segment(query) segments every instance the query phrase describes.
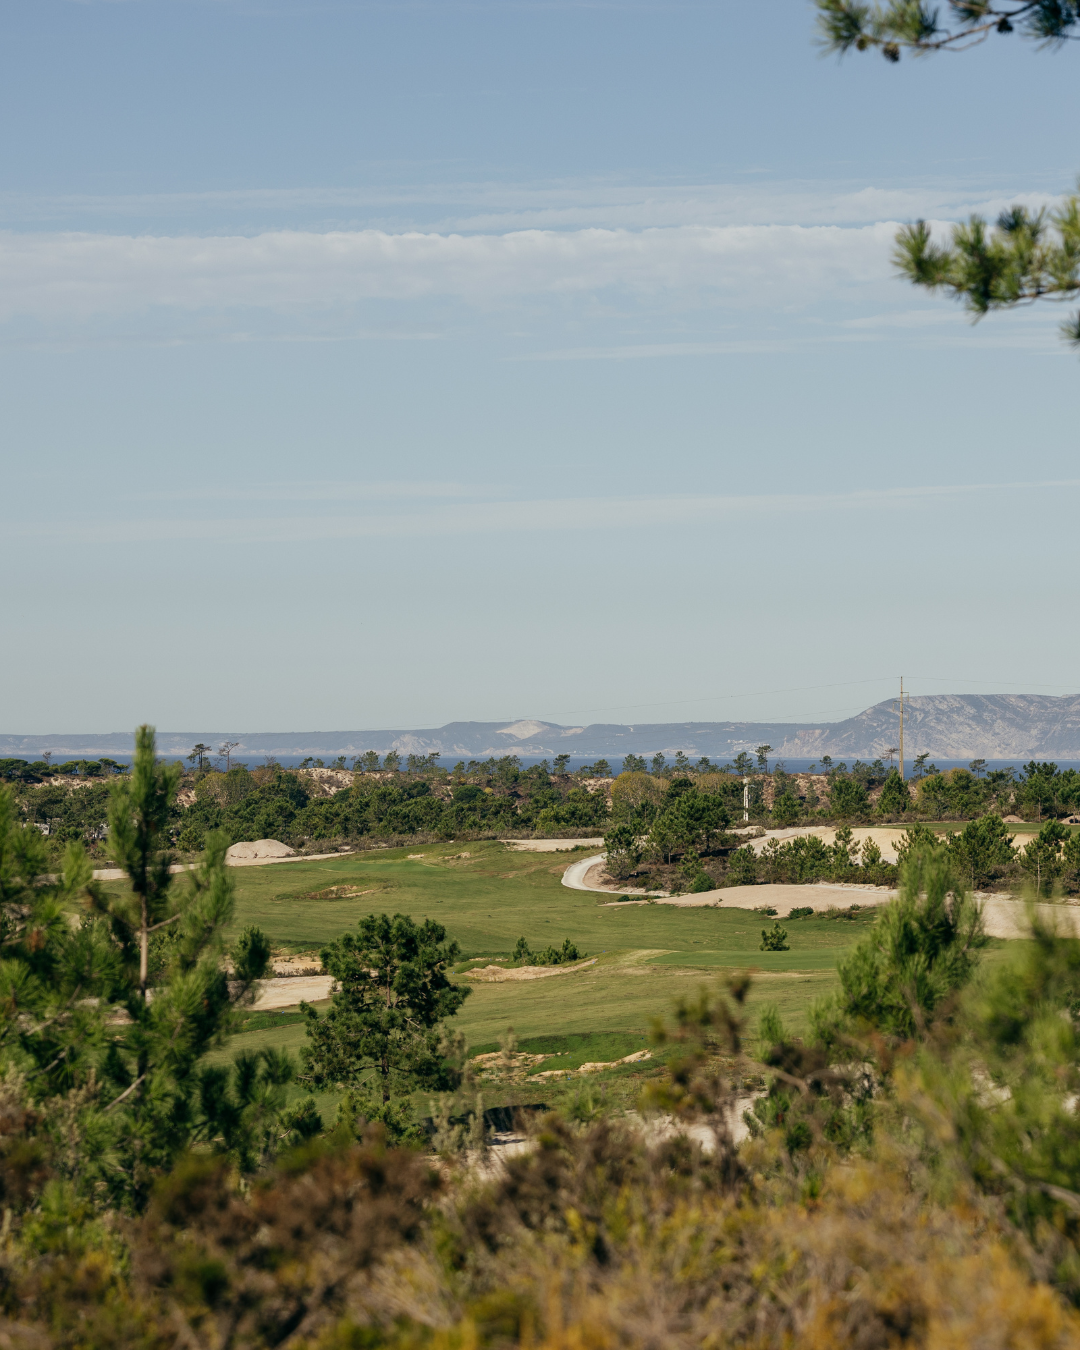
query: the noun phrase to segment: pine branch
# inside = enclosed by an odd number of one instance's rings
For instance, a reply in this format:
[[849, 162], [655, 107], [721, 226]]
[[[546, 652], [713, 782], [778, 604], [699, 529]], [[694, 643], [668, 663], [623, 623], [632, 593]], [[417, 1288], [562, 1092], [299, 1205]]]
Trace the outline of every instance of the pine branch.
[[1044, 46], [1058, 46], [1080, 37], [1080, 6], [1075, 0], [1016, 0], [1012, 3], [995, 4], [987, 0], [949, 0], [949, 8], [956, 22], [952, 28], [938, 24], [938, 12], [919, 0], [887, 0], [883, 3], [868, 4], [853, 0], [817, 0], [819, 30], [823, 49], [842, 55], [853, 49], [858, 51], [877, 50], [891, 63], [899, 62], [903, 50], [919, 56], [945, 50], [962, 51], [985, 42], [992, 34], [1008, 35], [1017, 30]]
[[[968, 221], [953, 227], [949, 244], [934, 243], [929, 225], [922, 219], [900, 229], [896, 237], [893, 263], [902, 276], [914, 284], [932, 291], [944, 290], [957, 299], [976, 321], [991, 310], [1010, 309], [1044, 300], [1060, 302], [1080, 294], [1080, 196], [1072, 195], [1055, 212], [1033, 211], [1019, 206], [1003, 211], [992, 228], [984, 218], [973, 215]], [[1080, 314], [1061, 326], [1062, 335], [1071, 346], [1080, 347]]]
[[103, 1109], [106, 1114], [130, 1095], [145, 1079], [148, 1075], [144, 1074], [134, 1080], [130, 1086], [126, 1089], [107, 1106]]

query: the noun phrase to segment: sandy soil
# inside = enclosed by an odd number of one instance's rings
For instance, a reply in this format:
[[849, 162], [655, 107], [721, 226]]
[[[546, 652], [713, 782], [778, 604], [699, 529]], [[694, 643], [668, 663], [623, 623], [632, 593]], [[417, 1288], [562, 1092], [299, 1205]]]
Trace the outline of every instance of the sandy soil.
[[[888, 903], [897, 893], [884, 888], [859, 887], [854, 885], [795, 885], [774, 884], [720, 889], [695, 895], [658, 899], [656, 903], [685, 907], [693, 907], [723, 904], [730, 908], [755, 909], [762, 906], [775, 907], [779, 917], [786, 917], [795, 907], [810, 907], [820, 912], [833, 908], [846, 908], [854, 904], [871, 907]], [[1007, 896], [977, 894], [982, 904], [986, 931], [991, 937], [1011, 939], [1028, 937], [1029, 931], [1026, 902]], [[1080, 904], [1042, 904], [1035, 907], [1041, 921], [1055, 926], [1065, 935], [1080, 936]], [[648, 903], [640, 900], [610, 901], [608, 905]]]
[[[258, 866], [283, 863], [309, 862], [347, 856], [355, 850], [327, 853], [299, 855], [291, 857], [268, 857], [249, 859], [226, 859], [226, 865], [231, 867]], [[107, 869], [96, 869], [93, 873], [94, 878], [100, 880], [121, 880], [126, 874], [123, 869], [111, 868]], [[194, 869], [199, 864], [175, 864], [170, 867], [170, 873], [179, 873]], [[52, 876], [51, 880], [59, 879]]]
[[[836, 826], [803, 826], [786, 829], [767, 830], [763, 836], [746, 841], [759, 855], [764, 849], [769, 839], [784, 841], [803, 836], [815, 835], [828, 846], [835, 842]], [[895, 864], [897, 857], [896, 849], [903, 839], [904, 831], [899, 827], [853, 827], [852, 832], [855, 841], [861, 845], [864, 839], [871, 838], [881, 848], [883, 861]]]
[[529, 1081], [557, 1078], [570, 1078], [576, 1075], [585, 1075], [615, 1067], [622, 1064], [638, 1062], [652, 1058], [652, 1052], [648, 1050], [640, 1050], [616, 1060], [608, 1062], [587, 1062], [574, 1069], [562, 1069], [556, 1068], [529, 1075]]
[[331, 858], [348, 856], [357, 850], [336, 850], [332, 852], [305, 855], [299, 854], [292, 857], [269, 857], [250, 859], [232, 859], [228, 861], [228, 866], [257, 866], [306, 862], [316, 861]]
[[[825, 911], [831, 908], [847, 908], [853, 904], [872, 906], [887, 903], [897, 893], [886, 888], [823, 884], [805, 885], [767, 884], [742, 887], [727, 887], [697, 894], [655, 899], [655, 903], [679, 907], [710, 907], [719, 905], [750, 910], [765, 906], [774, 907], [782, 918], [795, 907], [810, 907], [818, 911]], [[650, 903], [645, 900], [609, 901], [608, 906]]]
[[[988, 896], [983, 899], [984, 921], [987, 933], [994, 937], [1009, 939], [1027, 937], [1029, 933], [1026, 904], [1022, 901], [1000, 896]], [[1035, 907], [1038, 917], [1047, 924], [1056, 928], [1063, 936], [1080, 936], [1080, 906], [1072, 904], [1054, 904], [1042, 903]]]
[[261, 839], [254, 841], [243, 841], [231, 845], [226, 852], [227, 861], [294, 857], [298, 851], [274, 839]]
[[504, 982], [539, 979], [575, 972], [596, 963], [597, 957], [570, 965], [554, 966], [526, 966], [508, 969], [495, 965], [475, 968], [467, 973], [467, 978], [479, 980], [481, 982]]
[[499, 841], [516, 851], [542, 852], [562, 852], [569, 851], [577, 847], [599, 847], [603, 845], [603, 837], [593, 838], [559, 839], [539, 839], [525, 840], [503, 839]]
[[309, 976], [322, 974], [322, 965], [319, 953], [317, 951], [297, 956], [277, 958], [272, 960], [271, 967], [275, 977], [288, 977]]
[[275, 979], [262, 981], [254, 1005], [255, 1010], [279, 1009], [295, 1006], [302, 1000], [312, 1002], [329, 998], [333, 977], [325, 975]]
[[[888, 827], [853, 827], [852, 832], [855, 841], [860, 844], [867, 838], [873, 839], [881, 849], [883, 861], [894, 864], [897, 860], [897, 848], [903, 840], [905, 831], [902, 826]], [[770, 837], [783, 841], [801, 836], [816, 835], [828, 846], [835, 842], [836, 826], [803, 826], [786, 829], [767, 830], [761, 837], [746, 841], [760, 855]], [[1013, 836], [1011, 840], [1013, 847], [1017, 846], [1017, 836]], [[958, 824], [952, 827], [958, 830], [963, 827]], [[1026, 835], [1019, 842], [1025, 842]]]

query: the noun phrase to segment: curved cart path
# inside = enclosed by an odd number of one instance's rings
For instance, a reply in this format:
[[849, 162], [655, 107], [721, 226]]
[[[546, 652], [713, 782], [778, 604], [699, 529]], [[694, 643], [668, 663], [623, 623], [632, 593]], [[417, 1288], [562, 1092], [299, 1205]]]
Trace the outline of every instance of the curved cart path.
[[[852, 906], [878, 906], [889, 902], [897, 892], [879, 888], [818, 883], [806, 885], [767, 884], [744, 887], [727, 887], [697, 894], [672, 897], [654, 896], [655, 903], [683, 907], [708, 907], [725, 904], [730, 907], [752, 909], [763, 906], [775, 907], [779, 917], [785, 917], [795, 907], [809, 907], [821, 911]], [[1026, 938], [1030, 933], [1025, 902], [1006, 895], [981, 895], [986, 932], [992, 937], [1007, 939]], [[608, 888], [587, 884], [588, 872], [606, 859], [606, 854], [598, 854], [571, 864], [563, 874], [562, 883], [572, 889], [612, 896], [611, 905], [645, 904], [645, 899], [622, 899], [615, 896], [636, 895], [631, 891], [613, 891]], [[1080, 905], [1040, 903], [1035, 908], [1039, 918], [1068, 936], [1080, 936]]]

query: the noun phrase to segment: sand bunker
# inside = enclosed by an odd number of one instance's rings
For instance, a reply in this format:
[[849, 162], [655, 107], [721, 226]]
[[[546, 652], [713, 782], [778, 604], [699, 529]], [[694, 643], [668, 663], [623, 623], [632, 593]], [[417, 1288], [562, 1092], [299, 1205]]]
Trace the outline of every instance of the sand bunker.
[[268, 1010], [292, 1007], [302, 1001], [313, 1002], [329, 998], [334, 981], [331, 975], [320, 975], [275, 979], [260, 982], [258, 993], [253, 1006], [257, 1010]]
[[[787, 884], [764, 884], [751, 886], [722, 888], [697, 894], [672, 897], [657, 897], [652, 903], [681, 907], [722, 907], [753, 910], [763, 907], [775, 907], [780, 917], [786, 916], [792, 908], [809, 907], [817, 911], [848, 908], [852, 905], [871, 906], [886, 904], [897, 892], [885, 888], [830, 884], [791, 885]], [[624, 901], [610, 901], [605, 907], [640, 905], [651, 901], [632, 899]]]
[[[774, 839], [783, 842], [799, 837], [815, 835], [828, 847], [835, 843], [836, 826], [800, 826], [787, 829], [772, 829], [757, 837], [745, 841], [758, 854], [762, 853], [769, 840]], [[872, 839], [881, 849], [883, 862], [895, 863], [897, 859], [897, 849], [904, 839], [904, 830], [900, 827], [852, 827], [852, 834], [856, 844], [861, 845], [865, 839]]]
[[476, 968], [466, 973], [467, 978], [474, 979], [484, 982], [501, 982], [538, 979], [574, 972], [597, 963], [596, 957], [570, 965], [550, 966], [526, 966], [509, 969], [494, 965]]
[[[764, 907], [775, 908], [779, 918], [786, 918], [792, 909], [809, 907], [818, 912], [852, 907], [874, 907], [888, 903], [897, 893], [888, 889], [830, 884], [800, 885], [768, 884], [721, 889], [694, 895], [657, 899], [655, 903], [679, 907], [704, 907], [722, 905], [726, 908], [752, 911]], [[989, 936], [1006, 939], [1026, 938], [1030, 933], [1026, 902], [1010, 896], [975, 893], [982, 906], [985, 929]], [[1080, 904], [1066, 903], [1059, 904], [1043, 903], [1034, 906], [1039, 919], [1066, 936], [1080, 936]], [[648, 902], [632, 900], [610, 902], [605, 907], [639, 905]]]
[[[883, 861], [895, 864], [897, 860], [897, 850], [905, 836], [905, 828], [897, 826], [891, 827], [852, 827], [852, 833], [855, 843], [860, 845], [868, 838], [873, 840], [881, 850]], [[769, 839], [776, 839], [783, 842], [797, 837], [815, 835], [828, 847], [835, 842], [836, 826], [800, 826], [787, 829], [771, 829], [760, 836], [746, 841], [758, 855], [763, 851]], [[1021, 823], [1018, 817], [1004, 817], [1006, 823]], [[958, 831], [963, 828], [962, 823], [955, 823], [947, 827]], [[1014, 835], [1011, 840], [1015, 847], [1018, 841]]]
[[295, 856], [296, 850], [276, 840], [264, 839], [259, 841], [237, 843], [229, 847], [226, 853], [226, 860], [253, 860], [267, 858], [281, 858]]
[[582, 1075], [598, 1072], [625, 1064], [638, 1062], [651, 1059], [653, 1053], [648, 1050], [641, 1050], [610, 1062], [588, 1062], [581, 1065], [576, 1069], [554, 1069], [542, 1071], [529, 1076], [530, 1081], [543, 1080], [554, 1078], [567, 1078], [577, 1075]]
[[[497, 1078], [507, 1074], [517, 1076], [524, 1074], [546, 1060], [557, 1057], [557, 1054], [532, 1054], [521, 1051], [497, 1051], [474, 1056], [471, 1062], [484, 1077]], [[575, 1068], [556, 1068], [528, 1074], [528, 1082], [558, 1078], [567, 1078], [601, 1071], [621, 1065], [651, 1059], [651, 1050], [643, 1049], [611, 1062], [587, 1062]]]
[[559, 839], [537, 839], [527, 840], [501, 839], [499, 842], [516, 851], [543, 852], [563, 852], [572, 850], [578, 847], [598, 847], [603, 845], [603, 837]]

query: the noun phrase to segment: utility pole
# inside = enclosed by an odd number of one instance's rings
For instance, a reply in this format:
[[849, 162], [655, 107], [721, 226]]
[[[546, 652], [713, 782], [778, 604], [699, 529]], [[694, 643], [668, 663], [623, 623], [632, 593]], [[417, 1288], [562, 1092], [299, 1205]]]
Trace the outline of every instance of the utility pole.
[[904, 705], [903, 676], [900, 679], [900, 713], [899, 736], [899, 772], [902, 781], [905, 781], [904, 760]]

